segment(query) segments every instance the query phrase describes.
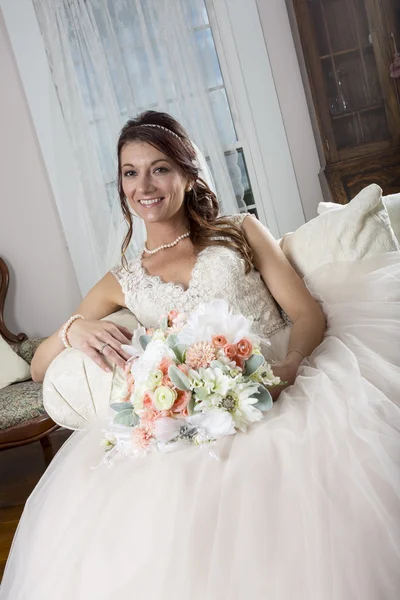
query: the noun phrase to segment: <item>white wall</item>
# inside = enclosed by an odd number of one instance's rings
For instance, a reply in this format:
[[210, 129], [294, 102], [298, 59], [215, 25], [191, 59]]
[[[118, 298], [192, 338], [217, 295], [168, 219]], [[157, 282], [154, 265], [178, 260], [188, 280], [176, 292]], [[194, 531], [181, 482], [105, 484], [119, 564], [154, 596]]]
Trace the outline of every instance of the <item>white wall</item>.
[[21, 83], [1, 10], [0, 11], [0, 78], [1, 83], [0, 106], [0, 254], [8, 264], [10, 271], [10, 286], [6, 303], [5, 318], [8, 328], [14, 333], [22, 331], [31, 336], [50, 334], [75, 311], [81, 297], [65, 239], [63, 234], [24, 93]]
[[319, 179], [321, 168], [310, 116], [305, 90], [303, 84], [285, 0], [257, 0], [258, 9], [275, 84], [298, 185], [306, 219], [309, 220], [317, 215], [317, 206], [319, 202], [324, 200]]

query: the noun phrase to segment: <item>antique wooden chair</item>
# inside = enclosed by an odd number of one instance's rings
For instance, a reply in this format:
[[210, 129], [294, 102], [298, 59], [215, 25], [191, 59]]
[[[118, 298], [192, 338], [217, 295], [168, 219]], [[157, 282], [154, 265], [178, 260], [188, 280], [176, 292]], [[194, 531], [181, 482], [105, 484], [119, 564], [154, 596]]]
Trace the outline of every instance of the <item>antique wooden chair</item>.
[[[36, 383], [31, 380], [11, 384], [4, 388], [0, 389], [0, 450], [6, 449], [31, 443], [40, 440], [46, 465], [50, 463], [53, 456], [53, 451], [49, 434], [60, 427], [46, 414], [42, 399], [42, 383]], [[4, 323], [4, 307], [9, 284], [9, 270], [4, 260], [0, 256], [0, 335], [11, 345], [15, 352], [29, 364], [38, 345], [42, 342], [44, 338], [28, 339], [27, 335], [23, 333], [15, 335], [10, 332]]]

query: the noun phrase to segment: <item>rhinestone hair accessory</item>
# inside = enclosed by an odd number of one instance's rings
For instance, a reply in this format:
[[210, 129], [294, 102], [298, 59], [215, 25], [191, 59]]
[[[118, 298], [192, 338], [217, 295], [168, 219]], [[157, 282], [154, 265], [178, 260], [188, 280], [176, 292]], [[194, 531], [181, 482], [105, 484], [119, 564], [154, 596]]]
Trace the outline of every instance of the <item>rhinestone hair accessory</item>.
[[142, 124], [139, 126], [144, 127], [153, 127], [161, 129], [171, 134], [181, 141], [183, 142], [184, 141], [181, 137], [171, 130], [161, 125], [155, 124]]

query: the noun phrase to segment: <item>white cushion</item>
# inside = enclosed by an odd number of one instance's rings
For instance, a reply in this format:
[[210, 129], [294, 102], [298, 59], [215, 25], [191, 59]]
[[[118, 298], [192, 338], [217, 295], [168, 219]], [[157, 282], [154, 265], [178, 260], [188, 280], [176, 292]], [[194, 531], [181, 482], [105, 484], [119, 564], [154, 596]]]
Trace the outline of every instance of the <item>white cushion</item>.
[[400, 243], [400, 193], [396, 193], [398, 194], [388, 195], [383, 197], [382, 200], [387, 210], [394, 233], [399, 243]]
[[12, 383], [24, 381], [30, 378], [30, 366], [22, 358], [17, 355], [0, 334], [0, 390]]
[[[116, 371], [108, 373], [99, 367], [87, 356], [79, 350], [71, 348], [63, 351], [53, 360], [47, 370], [43, 386], [43, 401], [46, 411], [54, 421], [60, 425], [69, 429], [81, 429], [86, 428], [99, 419], [107, 417]], [[108, 316], [103, 319], [125, 326], [132, 331], [138, 326], [138, 321], [132, 313], [125, 308]]]
[[[391, 226], [398, 242], [400, 242], [400, 193], [389, 195], [382, 197], [382, 201], [385, 208], [388, 214]], [[343, 209], [343, 205], [331, 202], [320, 202], [317, 211], [318, 215], [322, 214], [328, 211], [328, 210]]]
[[345, 205], [341, 205], [330, 203], [321, 203], [328, 206], [319, 207], [320, 215], [302, 226], [293, 233], [286, 234], [281, 241], [281, 246], [285, 254], [300, 276], [305, 277], [322, 265], [331, 262], [356, 260], [391, 251], [395, 251], [400, 249], [399, 243], [393, 231], [387, 211], [382, 201], [382, 190], [378, 185], [372, 184], [365, 188], [349, 203]]

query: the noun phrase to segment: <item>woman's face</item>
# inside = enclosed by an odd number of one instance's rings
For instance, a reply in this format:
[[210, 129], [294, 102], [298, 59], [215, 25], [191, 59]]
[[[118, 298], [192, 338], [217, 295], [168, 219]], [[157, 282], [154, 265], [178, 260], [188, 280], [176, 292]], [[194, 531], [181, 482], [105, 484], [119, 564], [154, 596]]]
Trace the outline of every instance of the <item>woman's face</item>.
[[188, 177], [172, 159], [148, 143], [138, 141], [129, 143], [124, 146], [120, 155], [122, 188], [130, 206], [138, 216], [142, 218], [146, 223], [153, 223], [166, 221], [178, 213], [183, 205], [185, 191], [188, 186]]

